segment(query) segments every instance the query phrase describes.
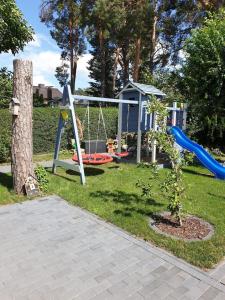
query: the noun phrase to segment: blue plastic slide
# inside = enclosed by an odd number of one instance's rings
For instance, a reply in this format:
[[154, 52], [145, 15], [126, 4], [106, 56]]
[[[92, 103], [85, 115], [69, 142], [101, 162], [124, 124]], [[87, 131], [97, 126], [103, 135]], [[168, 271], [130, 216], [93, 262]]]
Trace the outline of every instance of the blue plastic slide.
[[225, 167], [224, 167], [219, 163], [201, 146], [195, 142], [191, 141], [183, 132], [181, 129], [176, 126], [172, 126], [170, 130], [171, 133], [174, 137], [177, 144], [191, 152], [193, 152], [197, 157], [202, 164], [215, 175], [216, 178], [225, 180]]

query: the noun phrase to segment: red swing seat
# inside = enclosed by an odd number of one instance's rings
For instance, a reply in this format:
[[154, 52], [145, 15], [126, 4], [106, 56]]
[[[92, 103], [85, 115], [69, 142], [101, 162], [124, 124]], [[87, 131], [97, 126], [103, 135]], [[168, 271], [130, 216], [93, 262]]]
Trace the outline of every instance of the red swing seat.
[[[83, 164], [88, 165], [100, 165], [112, 162], [113, 160], [114, 159], [110, 156], [106, 154], [95, 153], [93, 154], [82, 154], [82, 156]], [[72, 158], [73, 161], [78, 162], [78, 156], [76, 155], [75, 154]]]
[[120, 153], [119, 152], [115, 152], [115, 155], [122, 158], [122, 157], [126, 157], [129, 156], [129, 152], [125, 151]]

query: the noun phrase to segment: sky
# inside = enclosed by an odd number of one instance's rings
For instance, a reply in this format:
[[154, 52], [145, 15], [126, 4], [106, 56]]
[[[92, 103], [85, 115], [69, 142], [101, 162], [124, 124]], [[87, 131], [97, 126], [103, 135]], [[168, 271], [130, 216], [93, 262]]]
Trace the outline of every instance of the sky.
[[[34, 41], [31, 42], [25, 47], [23, 52], [20, 52], [15, 56], [9, 53], [4, 53], [0, 54], [0, 68], [5, 67], [12, 70], [13, 59], [18, 58], [25, 59], [33, 61], [33, 73], [34, 77], [33, 81], [34, 85], [41, 84], [49, 85], [59, 87], [58, 81], [55, 77], [55, 68], [61, 64], [60, 57], [60, 50], [55, 41], [51, 37], [49, 30], [44, 24], [40, 22], [39, 15], [39, 8], [42, 0], [16, 0], [17, 5], [22, 12], [29, 25], [33, 27], [35, 33], [34, 37]], [[76, 88], [83, 88], [87, 87], [90, 80], [88, 76], [89, 72], [87, 69], [87, 62], [90, 60], [91, 56], [88, 52], [78, 59], [78, 68], [77, 75]]]

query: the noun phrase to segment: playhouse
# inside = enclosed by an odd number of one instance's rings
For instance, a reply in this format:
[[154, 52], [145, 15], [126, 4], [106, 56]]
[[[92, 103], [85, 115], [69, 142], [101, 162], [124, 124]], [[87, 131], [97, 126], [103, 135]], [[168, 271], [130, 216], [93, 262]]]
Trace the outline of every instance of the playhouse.
[[[142, 133], [145, 133], [152, 129], [154, 130], [158, 130], [157, 125], [157, 121], [154, 114], [149, 114], [147, 110], [147, 104], [151, 99], [153, 95], [157, 97], [159, 101], [166, 97], [165, 93], [153, 86], [134, 82], [129, 82], [120, 92], [118, 96], [120, 100], [127, 99], [134, 102], [128, 103], [120, 103], [119, 106], [118, 129], [118, 140], [119, 150], [121, 147], [121, 132], [137, 132], [137, 163], [140, 163], [141, 159], [141, 139]], [[181, 109], [177, 107], [177, 103], [173, 102], [173, 107], [168, 107], [169, 112], [169, 116], [167, 121], [168, 125], [175, 125], [183, 129], [184, 129], [186, 122], [186, 108]], [[156, 146], [153, 140], [152, 142], [152, 162], [155, 162], [156, 158]]]

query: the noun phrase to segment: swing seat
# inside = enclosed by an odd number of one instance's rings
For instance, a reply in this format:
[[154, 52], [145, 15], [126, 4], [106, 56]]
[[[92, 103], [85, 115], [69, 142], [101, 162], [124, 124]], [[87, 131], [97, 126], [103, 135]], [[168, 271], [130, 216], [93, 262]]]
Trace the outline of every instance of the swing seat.
[[122, 157], [120, 158], [125, 157], [129, 156], [130, 153], [126, 151], [120, 153], [119, 152], [115, 152], [115, 155], [118, 157]]
[[[88, 165], [100, 165], [109, 163], [113, 161], [113, 158], [110, 156], [106, 154], [102, 154], [96, 153], [94, 154], [83, 154], [82, 157], [83, 160], [83, 164]], [[73, 161], [78, 162], [78, 156], [76, 155], [75, 154], [72, 158]]]

